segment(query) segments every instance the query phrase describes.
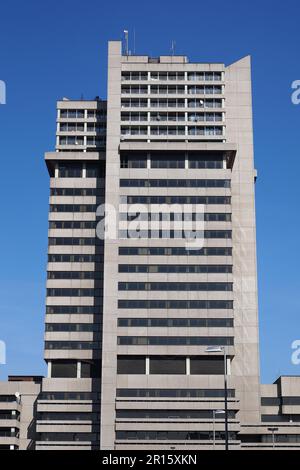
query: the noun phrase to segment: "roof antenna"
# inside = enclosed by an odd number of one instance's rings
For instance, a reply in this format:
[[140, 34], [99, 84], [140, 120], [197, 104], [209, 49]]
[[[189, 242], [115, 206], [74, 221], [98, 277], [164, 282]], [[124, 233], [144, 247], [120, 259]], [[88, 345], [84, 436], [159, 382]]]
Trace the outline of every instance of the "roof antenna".
[[171, 46], [171, 53], [173, 57], [175, 54], [175, 50], [176, 42], [173, 40], [172, 39]]
[[128, 30], [124, 30], [123, 33], [124, 31], [125, 39], [125, 53], [128, 57], [129, 53], [128, 42]]
[[136, 42], [135, 31], [135, 27], [133, 30], [133, 55], [135, 55], [136, 51]]

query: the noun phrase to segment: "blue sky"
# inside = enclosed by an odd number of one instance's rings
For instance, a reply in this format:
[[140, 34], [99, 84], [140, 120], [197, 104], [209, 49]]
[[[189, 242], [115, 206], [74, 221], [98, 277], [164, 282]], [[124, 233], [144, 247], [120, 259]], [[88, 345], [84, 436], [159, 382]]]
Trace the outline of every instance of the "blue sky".
[[7, 365], [0, 365], [0, 378], [4, 379], [9, 374], [45, 374], [43, 359], [43, 332], [47, 235], [48, 177], [43, 160], [43, 152], [53, 149], [55, 142], [55, 101], [64, 96], [89, 99], [106, 95], [106, 53], [108, 39], [121, 39], [123, 28], [136, 33], [136, 53], [154, 55], [169, 54], [172, 40], [176, 40], [176, 53], [188, 55], [191, 61], [232, 63], [248, 53], [252, 56], [255, 145], [255, 160], [259, 176], [256, 187], [261, 355], [261, 373], [263, 382], [273, 381], [278, 374], [300, 374], [300, 367], [291, 363], [291, 342], [300, 338], [299, 221], [300, 188], [299, 183], [300, 163], [299, 153], [300, 107], [291, 104], [291, 82], [300, 78], [299, 46], [300, 42], [300, 4], [296, 0], [228, 1], [201, 2], [193, 0], [188, 2], [152, 0], [145, 11], [141, 1], [119, 1], [105, 2], [92, 0], [26, 1], [11, 0], [1, 4], [0, 51], [0, 78], [7, 84], [7, 105], [0, 105], [1, 204], [0, 259], [0, 339], [7, 343]]

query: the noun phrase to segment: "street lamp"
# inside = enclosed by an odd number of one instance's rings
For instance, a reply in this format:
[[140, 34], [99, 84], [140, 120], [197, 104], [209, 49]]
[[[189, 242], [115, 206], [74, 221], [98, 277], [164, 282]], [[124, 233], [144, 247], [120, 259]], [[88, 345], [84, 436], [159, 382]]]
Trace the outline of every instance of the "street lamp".
[[228, 441], [228, 402], [227, 381], [227, 358], [226, 351], [225, 347], [221, 346], [210, 346], [206, 348], [205, 352], [210, 353], [223, 352], [224, 354], [224, 392], [225, 424], [225, 450], [228, 450], [229, 446]]
[[269, 429], [267, 430], [272, 432], [272, 446], [274, 450], [275, 446], [275, 432], [278, 431], [278, 427], [270, 427], [266, 429]]
[[218, 410], [213, 410], [213, 450], [215, 450], [215, 422], [216, 414], [224, 414], [225, 412], [224, 410], [220, 410], [216, 409]]

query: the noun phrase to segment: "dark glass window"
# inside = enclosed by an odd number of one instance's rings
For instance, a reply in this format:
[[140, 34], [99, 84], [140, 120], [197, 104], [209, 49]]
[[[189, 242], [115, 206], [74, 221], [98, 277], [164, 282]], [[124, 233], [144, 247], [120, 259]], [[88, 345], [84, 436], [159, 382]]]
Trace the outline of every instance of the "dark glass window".
[[151, 356], [150, 359], [150, 374], [186, 374], [186, 361], [185, 357], [171, 356]]
[[224, 357], [204, 357], [198, 356], [200, 357], [190, 357], [190, 371], [191, 375], [219, 375], [224, 374]]
[[58, 170], [58, 176], [64, 178], [64, 177], [69, 178], [78, 178], [82, 177], [82, 163], [72, 163], [68, 164], [63, 164], [65, 165], [60, 164]]
[[54, 378], [76, 378], [77, 376], [77, 361], [69, 361], [65, 360], [59, 361], [61, 360], [54, 360], [56, 361], [52, 361], [51, 370], [51, 377]]
[[146, 361], [144, 356], [118, 356], [117, 361], [117, 373], [120, 374], [145, 374], [146, 372]]
[[143, 154], [139, 155], [121, 155], [121, 160], [120, 165], [121, 163], [121, 168], [147, 168], [147, 154]]

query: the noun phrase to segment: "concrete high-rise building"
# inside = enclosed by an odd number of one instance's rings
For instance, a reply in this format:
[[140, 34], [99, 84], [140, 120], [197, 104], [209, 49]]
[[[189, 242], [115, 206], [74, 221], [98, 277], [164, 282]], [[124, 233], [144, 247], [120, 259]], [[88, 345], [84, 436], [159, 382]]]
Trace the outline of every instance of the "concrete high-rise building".
[[42, 377], [38, 376], [9, 376], [7, 381], [0, 382], [0, 450], [32, 450], [35, 448], [36, 433], [36, 412], [37, 398], [40, 392]]
[[96, 209], [98, 205], [104, 202], [105, 168], [106, 103], [98, 99], [91, 101], [70, 101], [65, 99], [57, 103], [57, 131], [56, 152], [47, 152], [45, 156], [50, 178], [49, 236], [47, 290], [45, 328], [45, 358], [48, 368], [48, 376], [43, 380], [42, 391], [38, 401], [37, 440], [37, 449], [99, 449], [100, 418], [101, 365], [102, 329], [103, 266], [103, 242], [95, 237]]
[[[245, 57], [229, 66], [219, 63], [192, 63], [184, 56], [149, 57], [123, 54], [120, 40], [109, 42], [107, 100], [73, 101], [65, 98], [58, 102], [56, 149], [45, 156], [50, 179], [49, 239], [45, 335], [45, 359], [48, 371], [33, 412], [35, 449], [223, 449], [225, 444], [224, 401], [224, 372], [227, 371], [229, 449], [290, 448], [300, 447], [300, 392], [299, 377], [281, 377], [272, 385], [260, 385], [257, 292], [256, 244], [253, 143], [250, 57]], [[109, 228], [104, 241], [101, 236], [98, 223], [104, 215]]]
[[[201, 449], [211, 447], [213, 410], [223, 408], [223, 352], [207, 353], [208, 345], [226, 348], [229, 392], [229, 435], [231, 448], [240, 447], [240, 422], [256, 424], [259, 420], [260, 393], [258, 339], [254, 180], [250, 59], [246, 57], [229, 66], [219, 63], [190, 63], [186, 56], [163, 56], [157, 57], [122, 55], [120, 41], [109, 43], [108, 74], [106, 172], [106, 203], [117, 207], [121, 204], [141, 204], [149, 208], [141, 218], [146, 221], [152, 216], [150, 228], [155, 227], [154, 237], [148, 229], [142, 230], [140, 239], [132, 239], [124, 228], [129, 217], [120, 209], [120, 240], [105, 240], [104, 257], [103, 338], [101, 415], [101, 445], [103, 449], [148, 448], [167, 448], [187, 445]], [[196, 220], [196, 204], [203, 205], [204, 212], [203, 245], [198, 249], [187, 249], [183, 232], [173, 229], [166, 237], [163, 222], [168, 215], [160, 212], [160, 204], [191, 204], [190, 219]], [[215, 431], [219, 444], [224, 438], [224, 416], [216, 415]]]

